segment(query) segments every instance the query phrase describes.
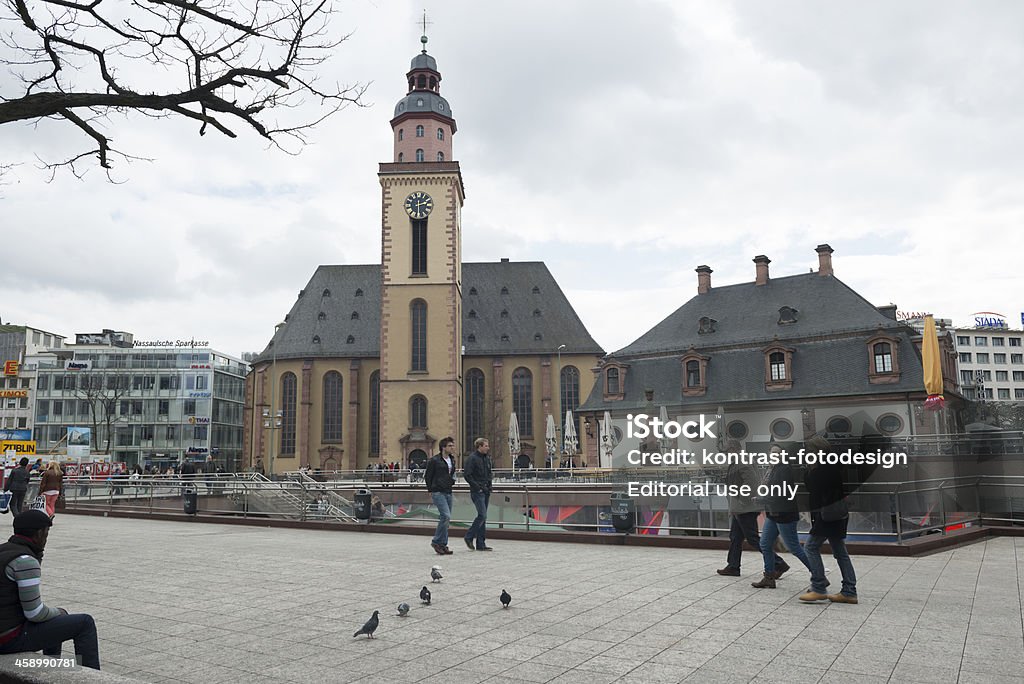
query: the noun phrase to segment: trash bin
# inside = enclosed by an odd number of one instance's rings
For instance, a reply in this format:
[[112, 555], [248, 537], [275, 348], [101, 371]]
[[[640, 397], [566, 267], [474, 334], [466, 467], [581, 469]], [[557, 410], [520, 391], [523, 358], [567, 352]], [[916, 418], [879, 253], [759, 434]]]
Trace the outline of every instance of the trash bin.
[[186, 485], [183, 489], [184, 513], [188, 515], [194, 515], [197, 513], [198, 503], [198, 490], [196, 486], [192, 485]]
[[628, 533], [634, 529], [636, 522], [636, 517], [635, 502], [628, 494], [619, 492], [613, 492], [610, 497], [610, 502], [612, 521], [614, 527], [617, 531]]
[[354, 514], [357, 519], [369, 521], [371, 514], [371, 510], [372, 494], [370, 490], [365, 488], [361, 488], [355, 491], [354, 500]]

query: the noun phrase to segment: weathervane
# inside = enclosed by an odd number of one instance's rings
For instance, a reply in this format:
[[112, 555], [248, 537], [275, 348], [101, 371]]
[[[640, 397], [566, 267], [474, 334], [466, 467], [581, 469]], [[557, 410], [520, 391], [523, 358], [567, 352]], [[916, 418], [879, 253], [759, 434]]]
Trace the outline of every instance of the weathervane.
[[423, 13], [422, 22], [422, 31], [421, 42], [423, 46], [422, 52], [425, 54], [426, 52], [426, 45], [428, 41], [426, 34], [427, 26], [433, 24], [433, 22], [428, 21], [426, 10], [424, 9]]

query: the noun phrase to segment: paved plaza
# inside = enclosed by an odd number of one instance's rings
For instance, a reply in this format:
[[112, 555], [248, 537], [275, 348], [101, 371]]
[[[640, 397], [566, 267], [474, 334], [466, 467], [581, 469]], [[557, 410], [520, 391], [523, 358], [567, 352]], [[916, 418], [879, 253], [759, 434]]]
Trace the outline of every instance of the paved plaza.
[[[759, 566], [757, 554], [744, 552], [743, 578], [716, 576], [725, 559], [722, 551], [585, 545], [493, 539], [494, 553], [471, 552], [454, 536], [454, 555], [442, 558], [431, 552], [428, 537], [58, 515], [43, 565], [43, 597], [47, 603], [93, 614], [98, 624], [103, 669], [147, 682], [381, 682], [519, 683], [524, 682], [750, 682], [874, 684], [884, 682], [998, 683], [1024, 681], [1024, 643], [1021, 606], [1024, 595], [1024, 538], [1001, 538], [917, 559], [857, 557], [860, 605], [803, 605], [795, 599], [806, 587], [806, 573], [794, 569], [775, 590], [751, 588]], [[382, 613], [376, 639], [351, 638], [375, 609]], [[427, 583], [433, 594], [432, 606], [421, 606], [417, 593]], [[442, 565], [444, 580], [431, 586], [428, 575], [433, 564]], [[504, 588], [514, 597], [510, 609], [504, 611], [497, 597]], [[413, 606], [408, 618], [396, 617], [396, 606], [403, 601]], [[838, 570], [828, 557], [834, 589], [838, 587]]]

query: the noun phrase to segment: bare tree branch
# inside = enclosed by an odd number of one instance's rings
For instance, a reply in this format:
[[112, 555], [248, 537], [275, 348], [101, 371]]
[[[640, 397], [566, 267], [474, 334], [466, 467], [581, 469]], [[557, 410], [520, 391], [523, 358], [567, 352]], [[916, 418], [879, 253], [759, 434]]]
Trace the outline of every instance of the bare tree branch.
[[200, 136], [211, 128], [232, 139], [238, 136], [230, 122], [241, 122], [280, 149], [286, 139], [304, 145], [308, 131], [350, 104], [362, 106], [363, 84], [322, 89], [316, 85], [318, 72], [331, 53], [350, 36], [332, 37], [328, 22], [333, 12], [327, 0], [91, 0], [0, 0], [0, 24], [16, 27], [0, 35], [8, 56], [0, 61], [25, 85], [22, 93], [0, 93], [0, 124], [49, 119], [68, 122], [94, 141], [97, 147], [47, 167], [70, 167], [93, 156], [104, 170], [112, 169], [112, 156], [131, 157], [113, 149], [108, 115], [115, 112], [188, 119], [198, 122]]

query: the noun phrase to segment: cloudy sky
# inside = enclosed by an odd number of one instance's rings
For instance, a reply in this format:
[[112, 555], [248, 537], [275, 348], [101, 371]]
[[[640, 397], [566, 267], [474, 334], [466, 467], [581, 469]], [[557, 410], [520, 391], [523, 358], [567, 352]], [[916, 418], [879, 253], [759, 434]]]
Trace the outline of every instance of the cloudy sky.
[[[466, 0], [429, 7], [429, 45], [459, 127], [453, 144], [466, 184], [463, 244], [465, 261], [544, 260], [598, 342], [608, 351], [622, 348], [696, 293], [696, 265], [710, 264], [715, 286], [753, 280], [755, 254], [769, 255], [773, 276], [802, 273], [817, 265], [816, 244], [831, 243], [836, 275], [875, 304], [893, 303], [966, 323], [974, 311], [999, 311], [1019, 328], [1024, 295], [1019, 253], [1024, 212], [1023, 5], [1015, 2], [613, 2], [587, 0], [499, 3]], [[212, 133], [200, 138], [193, 123], [115, 114], [104, 125], [118, 147], [153, 161], [117, 162], [113, 185], [96, 168], [82, 180], [61, 172], [51, 183], [36, 159], [57, 160], [88, 149], [80, 132], [53, 122], [0, 125], [0, 163], [18, 163], [0, 185], [0, 226], [6, 248], [0, 275], [0, 319], [70, 335], [110, 328], [132, 332], [139, 339], [196, 337], [230, 354], [261, 350], [318, 264], [377, 263], [380, 255], [380, 195], [376, 163], [392, 159], [390, 120], [411, 59], [419, 50], [421, 4], [390, 0], [338, 2], [332, 31], [352, 34], [321, 72], [324, 82], [368, 82], [364, 108], [350, 108], [321, 125], [298, 157], [287, 155], [245, 131], [234, 141]], [[0, 96], [21, 92], [11, 73], [0, 70]], [[170, 72], [148, 76], [154, 90]]]

